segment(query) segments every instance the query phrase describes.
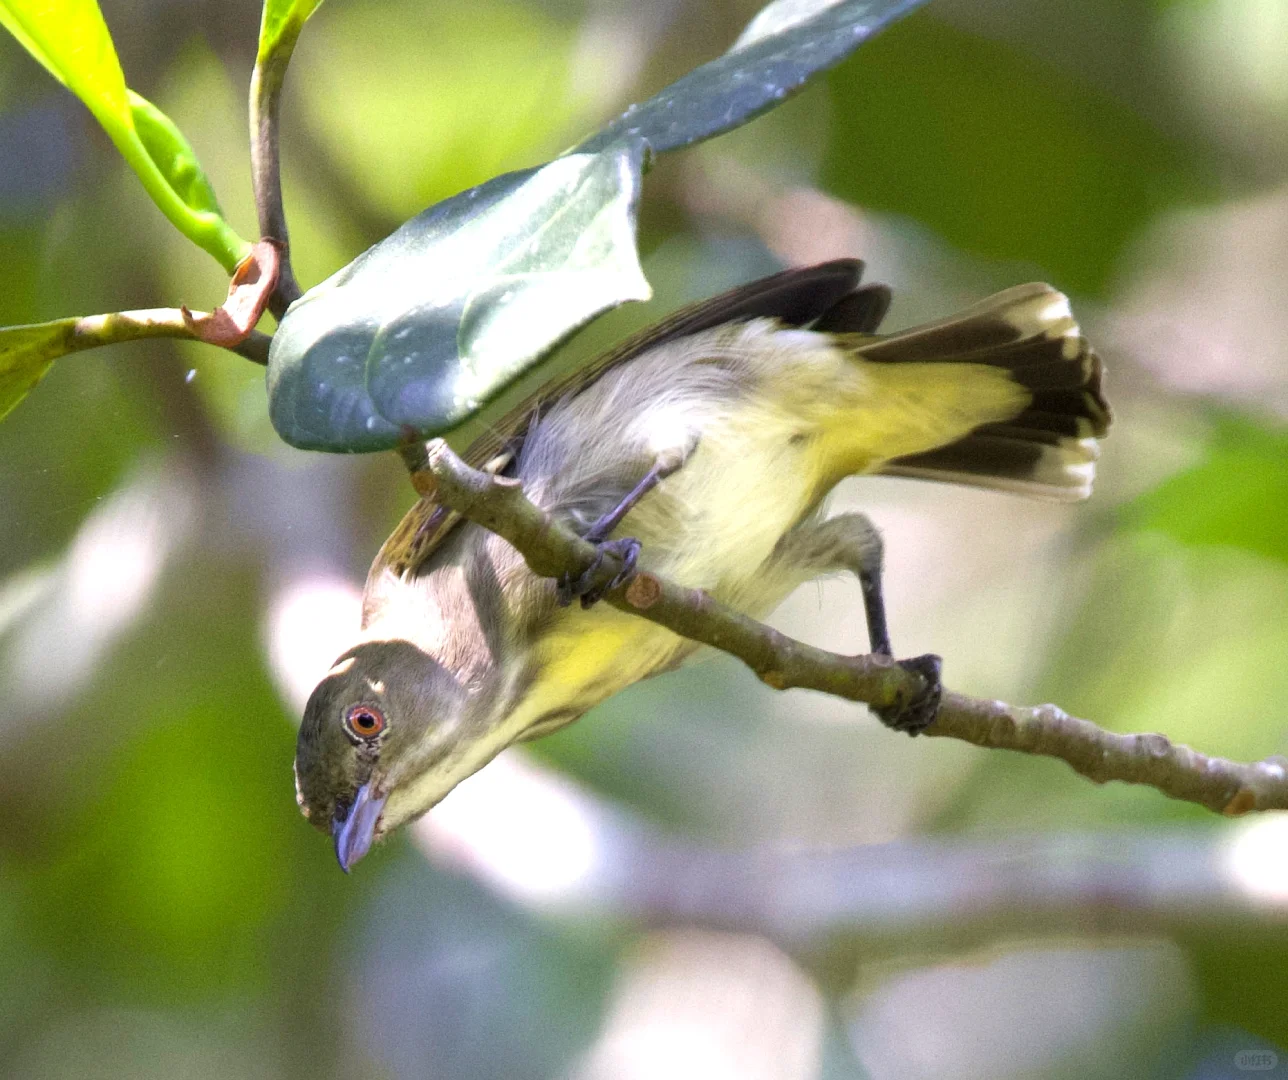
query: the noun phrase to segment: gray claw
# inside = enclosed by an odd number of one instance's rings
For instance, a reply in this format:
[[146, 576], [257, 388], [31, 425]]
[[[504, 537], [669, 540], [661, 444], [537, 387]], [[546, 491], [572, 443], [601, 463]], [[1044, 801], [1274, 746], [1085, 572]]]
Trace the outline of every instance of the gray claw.
[[[640, 541], [627, 537], [597, 544], [597, 554], [593, 563], [581, 574], [574, 578], [567, 574], [559, 579], [556, 596], [560, 606], [569, 606], [575, 598], [579, 598], [583, 609], [589, 609], [607, 593], [623, 584], [634, 575], [641, 547]], [[606, 584], [596, 587], [594, 581], [603, 562], [604, 556], [610, 553], [618, 557], [622, 563], [622, 569]]]
[[939, 709], [943, 690], [941, 681], [942, 659], [936, 655], [928, 654], [912, 659], [897, 661], [899, 666], [919, 676], [923, 684], [922, 690], [910, 700], [900, 702], [891, 706], [871, 708], [877, 716], [887, 727], [915, 736], [925, 730], [934, 719]]

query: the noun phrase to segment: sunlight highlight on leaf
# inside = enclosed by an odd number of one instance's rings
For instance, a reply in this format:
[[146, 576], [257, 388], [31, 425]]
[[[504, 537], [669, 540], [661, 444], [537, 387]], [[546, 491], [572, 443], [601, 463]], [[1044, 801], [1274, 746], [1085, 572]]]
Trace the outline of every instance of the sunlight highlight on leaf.
[[270, 413], [284, 440], [301, 448], [352, 451], [387, 449], [404, 440], [407, 428], [428, 437], [460, 424], [570, 332], [610, 307], [651, 295], [635, 251], [634, 230], [643, 145], [637, 141], [602, 153], [570, 155], [537, 169], [502, 176], [429, 209], [293, 304], [275, 337], [269, 364]]

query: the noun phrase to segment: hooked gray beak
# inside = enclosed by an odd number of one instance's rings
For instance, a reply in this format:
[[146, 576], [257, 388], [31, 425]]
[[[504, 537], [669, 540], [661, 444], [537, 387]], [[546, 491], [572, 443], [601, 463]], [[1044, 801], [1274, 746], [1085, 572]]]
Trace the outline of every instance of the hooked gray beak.
[[386, 801], [386, 796], [377, 796], [373, 793], [372, 784], [368, 782], [360, 787], [344, 819], [336, 818], [332, 825], [337, 859], [342, 870], [347, 874], [351, 866], [366, 854], [372, 843], [376, 826]]

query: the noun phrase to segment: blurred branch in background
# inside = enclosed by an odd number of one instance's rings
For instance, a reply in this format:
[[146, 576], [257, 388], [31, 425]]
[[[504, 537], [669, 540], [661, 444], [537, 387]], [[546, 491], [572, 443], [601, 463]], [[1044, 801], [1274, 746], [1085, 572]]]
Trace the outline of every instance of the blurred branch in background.
[[474, 874], [509, 897], [552, 914], [637, 919], [649, 924], [691, 924], [763, 935], [796, 952], [857, 946], [927, 944], [960, 946], [998, 933], [1056, 936], [1093, 927], [1099, 932], [1160, 932], [1206, 922], [1233, 931], [1239, 924], [1288, 924], [1288, 820], [1276, 816], [1213, 828], [1024, 833], [972, 838], [912, 839], [831, 851], [709, 847], [665, 831], [595, 797], [575, 783], [511, 750], [414, 827], [417, 843], [434, 859]]

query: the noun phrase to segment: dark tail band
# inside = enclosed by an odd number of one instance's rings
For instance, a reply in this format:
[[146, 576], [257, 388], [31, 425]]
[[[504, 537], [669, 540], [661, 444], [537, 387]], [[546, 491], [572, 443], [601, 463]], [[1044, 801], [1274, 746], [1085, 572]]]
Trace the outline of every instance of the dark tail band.
[[1019, 492], [1064, 501], [1076, 501], [1090, 495], [1098, 452], [1097, 439], [1106, 435], [1112, 414], [1102, 392], [1103, 365], [1074, 322], [1066, 297], [1045, 284], [1027, 284], [1004, 291], [948, 319], [882, 338], [859, 349], [863, 359], [874, 363], [956, 362], [1004, 367], [1015, 382], [1031, 392], [1029, 405], [1008, 421], [983, 425], [964, 438], [930, 452], [894, 459], [881, 468], [883, 473], [950, 481]]

